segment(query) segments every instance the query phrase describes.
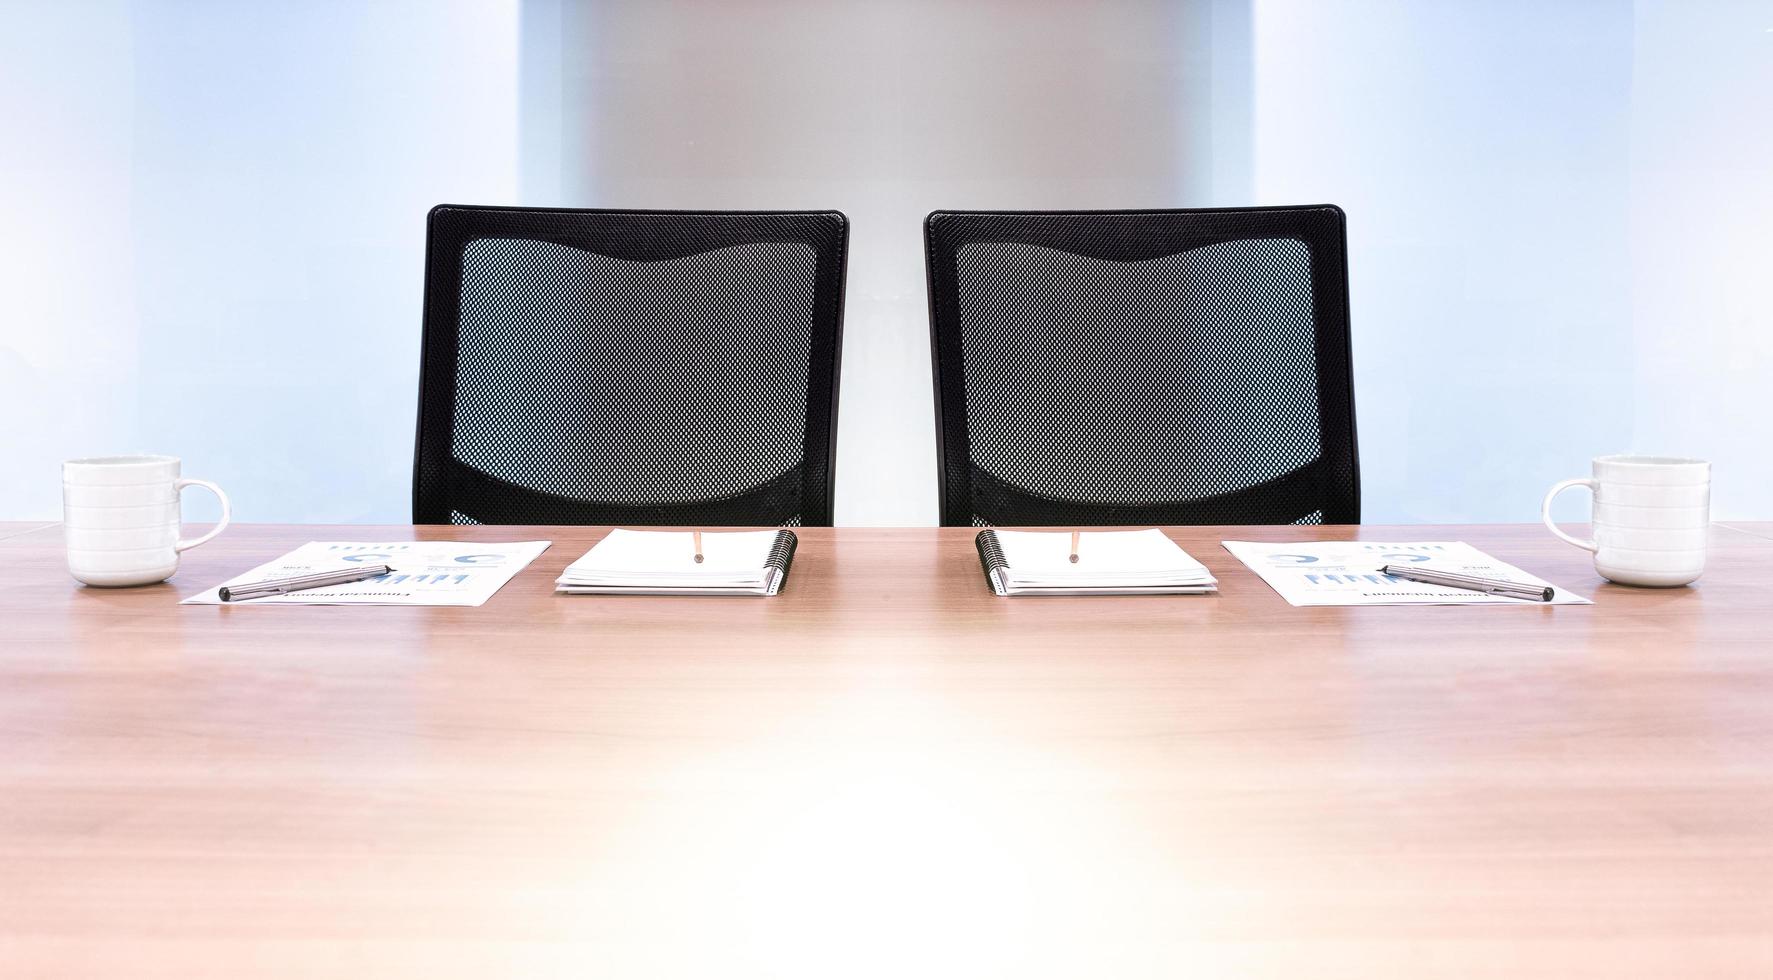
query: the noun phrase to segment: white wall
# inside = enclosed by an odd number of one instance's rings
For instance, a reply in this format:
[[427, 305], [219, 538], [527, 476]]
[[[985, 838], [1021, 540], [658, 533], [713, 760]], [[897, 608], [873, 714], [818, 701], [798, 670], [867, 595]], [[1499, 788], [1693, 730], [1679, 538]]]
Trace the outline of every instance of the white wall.
[[[854, 219], [839, 459], [838, 523], [897, 524], [934, 521], [932, 425], [919, 219], [933, 207], [1113, 207], [1337, 202], [1349, 211], [1356, 366], [1367, 519], [1374, 521], [1530, 521], [1549, 483], [1584, 471], [1589, 456], [1617, 450], [1703, 454], [1718, 461], [1720, 517], [1773, 513], [1759, 445], [1764, 428], [1737, 423], [1767, 372], [1767, 330], [1749, 270], [1768, 253], [1751, 237], [1773, 198], [1769, 111], [1767, 5], [1749, 2], [1268, 0], [1082, 3], [936, 0], [880, 4], [802, 0], [547, 0], [561, 15], [562, 195], [569, 203], [611, 206], [840, 207]], [[1685, 199], [1705, 206], [1669, 214], [1659, 202]], [[1585, 506], [1571, 494], [1562, 507], [1572, 517]]]
[[232, 489], [243, 521], [407, 520], [425, 209], [441, 201], [619, 206], [839, 207], [855, 220], [840, 439], [838, 521], [856, 525], [935, 521], [933, 437], [919, 220], [932, 207], [1085, 207], [1337, 202], [1348, 210], [1366, 514], [1371, 521], [1532, 520], [1542, 487], [1603, 451], [1697, 452], [1717, 461], [1720, 517], [1773, 515], [1761, 394], [1773, 380], [1773, 336], [1764, 295], [1773, 209], [1773, 16], [1759, 0], [1405, 2], [1401, 0], [1122, 0], [1086, 5], [1054, 0], [514, 0], [263, 2], [0, 0], [0, 519], [54, 518], [59, 459], [93, 453], [164, 450]]
[[139, 320], [136, 307], [135, 246], [128, 232], [133, 194], [130, 164], [133, 141], [133, 41], [127, 4], [10, 4], [0, 7], [0, 215], [0, 518], [51, 518], [59, 507], [59, 458], [137, 444]]
[[1773, 5], [1761, 0], [1640, 0], [1635, 9], [1631, 147], [1632, 285], [1631, 341], [1634, 356], [1629, 405], [1633, 446], [1677, 450], [1714, 459], [1714, 515], [1764, 519], [1773, 514], [1773, 430], [1767, 397], [1773, 393], [1773, 115]]
[[[1718, 517], [1773, 514], [1765, 425], [1754, 403], [1773, 378], [1765, 270], [1773, 257], [1764, 233], [1773, 214], [1773, 10], [1763, 3], [1716, 0], [1487, 0], [1481, 3], [1406, 3], [1395, 0], [1256, 0], [1253, 10], [1255, 195], [1268, 202], [1332, 201], [1349, 211], [1351, 286], [1366, 520], [1373, 521], [1531, 521], [1548, 483], [1584, 473], [1590, 455], [1630, 451], [1701, 455], [1716, 462]], [[1586, 513], [1586, 502], [1568, 494], [1562, 507], [1571, 518]]]
[[[171, 0], [65, 3], [44, 0], [0, 4], [0, 370], [4, 470], [0, 470], [0, 519], [54, 518], [59, 510], [59, 460], [75, 455], [149, 451], [182, 455], [189, 474], [207, 476], [232, 491], [239, 521], [409, 520], [425, 211], [442, 200], [513, 201], [518, 191], [518, 1], [253, 2]], [[191, 494], [191, 519], [210, 513], [207, 495]]]

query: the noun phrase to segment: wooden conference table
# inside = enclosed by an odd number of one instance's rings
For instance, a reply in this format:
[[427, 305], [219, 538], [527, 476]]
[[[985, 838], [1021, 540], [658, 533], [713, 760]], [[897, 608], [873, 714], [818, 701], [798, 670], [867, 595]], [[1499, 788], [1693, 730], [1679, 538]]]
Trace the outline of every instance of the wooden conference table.
[[[555, 598], [549, 583], [602, 529], [240, 526], [192, 553], [172, 584], [133, 590], [81, 589], [64, 574], [57, 526], [0, 525], [0, 975], [10, 977], [1254, 977], [1764, 977], [1773, 975], [1773, 526], [1716, 526], [1710, 571], [1694, 589], [1643, 592], [1600, 583], [1582, 554], [1533, 527], [1172, 529], [1223, 581], [1218, 597], [1002, 600], [988, 595], [966, 530], [805, 530], [787, 590], [777, 599]], [[1290, 608], [1217, 545], [1222, 540], [1350, 537], [1465, 540], [1597, 600], [1583, 607]], [[174, 601], [311, 539], [400, 539], [554, 540], [538, 562], [482, 608], [180, 607]]]

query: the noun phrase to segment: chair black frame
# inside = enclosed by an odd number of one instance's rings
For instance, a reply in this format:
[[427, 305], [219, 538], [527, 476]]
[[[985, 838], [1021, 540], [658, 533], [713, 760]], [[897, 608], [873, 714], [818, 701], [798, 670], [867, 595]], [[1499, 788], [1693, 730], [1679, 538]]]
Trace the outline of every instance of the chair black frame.
[[[831, 526], [849, 220], [838, 211], [722, 211], [513, 207], [444, 204], [428, 214], [422, 351], [413, 487], [413, 521], [422, 524], [451, 524], [451, 478], [471, 478], [514, 501], [501, 512], [495, 507], [469, 516], [481, 523], [775, 525], [797, 516], [800, 526]], [[798, 509], [791, 515], [763, 513], [782, 493], [781, 478], [734, 497], [691, 502], [631, 505], [615, 502], [576, 500], [509, 483], [479, 471], [463, 477], [451, 451], [460, 329], [463, 251], [470, 242], [491, 236], [547, 241], [611, 257], [639, 261], [682, 258], [718, 248], [762, 242], [802, 242], [816, 252], [804, 439], [798, 477]], [[687, 218], [697, 221], [694, 236], [673, 233]], [[646, 218], [664, 219], [650, 228]]]
[[958, 285], [958, 257], [961, 247], [977, 242], [1031, 244], [1104, 260], [1134, 261], [1160, 258], [1204, 246], [1256, 237], [1297, 239], [1309, 249], [1320, 447], [1346, 446], [1346, 460], [1321, 455], [1311, 464], [1262, 484], [1218, 496], [1146, 505], [1116, 505], [1042, 497], [995, 481], [987, 491], [1016, 499], [1016, 523], [1033, 526], [1270, 523], [1290, 523], [1303, 518], [1283, 498], [1321, 487], [1322, 523], [1356, 524], [1361, 516], [1348, 309], [1345, 216], [1334, 204], [1245, 208], [1042, 211], [934, 211], [925, 220], [926, 267], [930, 314], [941, 524], [949, 527], [975, 524], [974, 465], [969, 441]]

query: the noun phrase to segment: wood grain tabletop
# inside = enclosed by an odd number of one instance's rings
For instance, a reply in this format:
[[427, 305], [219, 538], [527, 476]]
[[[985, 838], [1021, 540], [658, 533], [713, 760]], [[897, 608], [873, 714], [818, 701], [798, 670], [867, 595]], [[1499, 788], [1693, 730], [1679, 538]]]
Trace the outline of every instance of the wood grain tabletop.
[[[66, 574], [57, 526], [0, 524], [0, 977], [138, 977], [1768, 977], [1773, 966], [1773, 525], [1715, 525], [1707, 574], [1692, 588], [1647, 591], [1602, 583], [1583, 554], [1534, 526], [1168, 528], [1222, 580], [1218, 596], [999, 599], [988, 592], [967, 529], [805, 529], [784, 594], [758, 598], [556, 597], [550, 584], [605, 528], [238, 526], [193, 552], [169, 584], [117, 591], [81, 587]], [[311, 540], [553, 540], [544, 556], [481, 608], [179, 606], [176, 601]], [[1218, 545], [1223, 540], [1462, 540], [1590, 598], [1593, 606], [1291, 608]]]

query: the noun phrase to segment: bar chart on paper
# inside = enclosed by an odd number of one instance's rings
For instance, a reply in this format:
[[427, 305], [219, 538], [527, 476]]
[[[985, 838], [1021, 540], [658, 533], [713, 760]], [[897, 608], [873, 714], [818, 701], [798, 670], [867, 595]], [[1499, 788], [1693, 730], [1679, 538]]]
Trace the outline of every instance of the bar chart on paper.
[[[1517, 604], [1525, 600], [1423, 583], [1379, 572], [1382, 565], [1410, 566], [1534, 585], [1552, 585], [1463, 542], [1370, 542], [1364, 541], [1287, 543], [1224, 541], [1222, 545], [1294, 606], [1343, 605]], [[1585, 604], [1590, 601], [1555, 586], [1551, 604]]]
[[312, 542], [210, 589], [182, 600], [184, 604], [224, 604], [218, 593], [221, 586], [236, 587], [262, 581], [350, 568], [354, 565], [387, 565], [391, 573], [357, 582], [247, 600], [232, 605], [285, 604], [480, 606], [551, 544], [539, 541], [509, 543], [405, 541], [401, 542]]

